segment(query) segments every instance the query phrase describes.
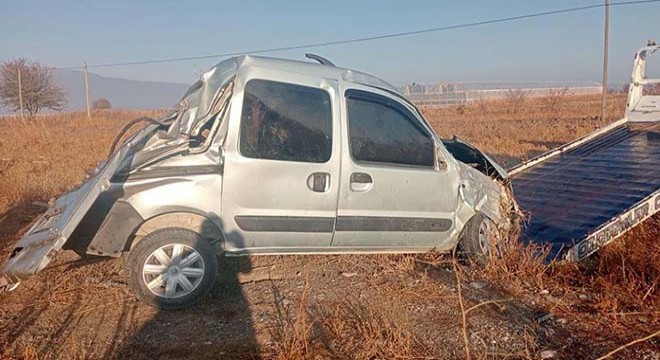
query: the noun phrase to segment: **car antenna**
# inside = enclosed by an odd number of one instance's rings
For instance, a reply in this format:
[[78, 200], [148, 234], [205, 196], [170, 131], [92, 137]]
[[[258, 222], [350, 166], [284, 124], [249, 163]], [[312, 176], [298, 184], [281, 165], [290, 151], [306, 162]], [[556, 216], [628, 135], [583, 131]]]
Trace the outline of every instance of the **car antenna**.
[[329, 60], [319, 55], [311, 53], [306, 53], [305, 56], [307, 58], [318, 61], [320, 64], [324, 65], [328, 65], [334, 67], [336, 67], [334, 63], [333, 63]]

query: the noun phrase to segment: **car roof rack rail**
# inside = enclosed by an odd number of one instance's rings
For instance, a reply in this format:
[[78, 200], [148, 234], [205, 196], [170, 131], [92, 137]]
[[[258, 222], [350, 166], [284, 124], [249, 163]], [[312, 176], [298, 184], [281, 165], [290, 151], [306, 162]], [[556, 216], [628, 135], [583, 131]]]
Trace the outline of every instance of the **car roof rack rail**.
[[329, 60], [319, 55], [311, 53], [305, 53], [305, 57], [310, 59], [318, 61], [320, 64], [329, 66], [336, 67], [334, 63], [333, 63]]

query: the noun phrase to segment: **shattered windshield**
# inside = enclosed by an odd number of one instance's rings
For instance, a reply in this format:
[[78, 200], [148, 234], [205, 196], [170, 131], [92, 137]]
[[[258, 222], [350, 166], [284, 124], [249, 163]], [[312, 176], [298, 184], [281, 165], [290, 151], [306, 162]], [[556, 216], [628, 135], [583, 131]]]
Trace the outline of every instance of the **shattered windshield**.
[[182, 133], [188, 134], [196, 127], [196, 123], [206, 118], [209, 114], [215, 98], [218, 94], [236, 74], [238, 69], [238, 65], [235, 58], [232, 58], [221, 62], [202, 75], [200, 79], [189, 88], [179, 103], [180, 108], [184, 111], [181, 117], [182, 120], [180, 128]]

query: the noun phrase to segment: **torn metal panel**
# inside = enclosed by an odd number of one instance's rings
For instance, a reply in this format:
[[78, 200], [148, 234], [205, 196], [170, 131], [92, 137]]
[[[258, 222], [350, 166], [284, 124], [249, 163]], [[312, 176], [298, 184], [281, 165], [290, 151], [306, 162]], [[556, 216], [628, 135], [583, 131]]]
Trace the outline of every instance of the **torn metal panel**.
[[191, 135], [196, 136], [195, 131], [199, 131], [198, 124], [208, 119], [208, 116], [212, 115], [215, 101], [223, 90], [226, 84], [234, 78], [238, 72], [239, 65], [238, 60], [241, 58], [231, 58], [221, 62], [203, 74], [197, 82], [193, 84], [180, 101], [180, 107], [182, 111], [180, 118], [179, 130], [181, 134]]
[[100, 194], [109, 188], [111, 178], [130, 150], [130, 143], [120, 149], [110, 161], [93, 177], [89, 179], [81, 187], [58, 198], [48, 211], [41, 216], [15, 246], [12, 254], [4, 266], [3, 272], [11, 278], [25, 278], [43, 269], [51, 260], [55, 252], [60, 250]]
[[458, 162], [460, 178], [459, 192], [462, 199], [471, 207], [475, 210], [481, 212], [496, 223], [502, 222], [502, 215], [500, 210], [501, 198], [501, 189], [498, 184], [477, 170], [463, 163]]
[[454, 158], [464, 163], [472, 166], [484, 174], [499, 180], [505, 180], [508, 176], [507, 171], [503, 168], [487, 155], [475, 147], [456, 136], [451, 139], [442, 139], [442, 142], [447, 150], [451, 153]]
[[10, 292], [16, 289], [20, 286], [21, 282], [17, 280], [11, 279], [5, 276], [0, 276], [0, 294], [1, 294], [5, 292]]

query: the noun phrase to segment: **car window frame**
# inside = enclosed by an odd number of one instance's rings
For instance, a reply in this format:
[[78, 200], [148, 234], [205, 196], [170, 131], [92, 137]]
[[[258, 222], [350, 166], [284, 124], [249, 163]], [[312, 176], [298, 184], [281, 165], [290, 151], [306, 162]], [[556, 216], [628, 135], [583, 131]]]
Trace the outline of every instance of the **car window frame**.
[[[236, 152], [242, 157], [246, 159], [268, 161], [287, 162], [301, 164], [327, 164], [332, 161], [334, 154], [334, 135], [335, 137], [334, 126], [335, 117], [333, 106], [333, 96], [327, 89], [291, 82], [270, 79], [268, 78], [254, 77], [249, 79], [242, 85], [242, 98], [238, 120], [238, 134], [236, 144]], [[302, 161], [283, 159], [276, 159], [246, 156], [241, 150], [242, 138], [243, 109], [245, 102], [245, 95], [247, 92], [248, 85], [254, 81], [258, 81], [274, 83], [282, 85], [290, 85], [310, 89], [317, 90], [324, 93], [328, 100], [329, 117], [330, 119], [329, 136], [330, 153], [327, 160], [322, 162]]]
[[[349, 88], [344, 91], [344, 108], [346, 115], [346, 130], [349, 156], [354, 163], [363, 166], [392, 168], [414, 170], [418, 170], [437, 171], [438, 153], [436, 140], [433, 135], [415, 115], [405, 106], [398, 101], [390, 97], [365, 90], [353, 88]], [[392, 109], [398, 112], [409, 122], [426, 136], [431, 141], [433, 148], [433, 163], [430, 165], [420, 165], [359, 160], [355, 158], [351, 144], [350, 121], [348, 102], [349, 98], [379, 104]]]

